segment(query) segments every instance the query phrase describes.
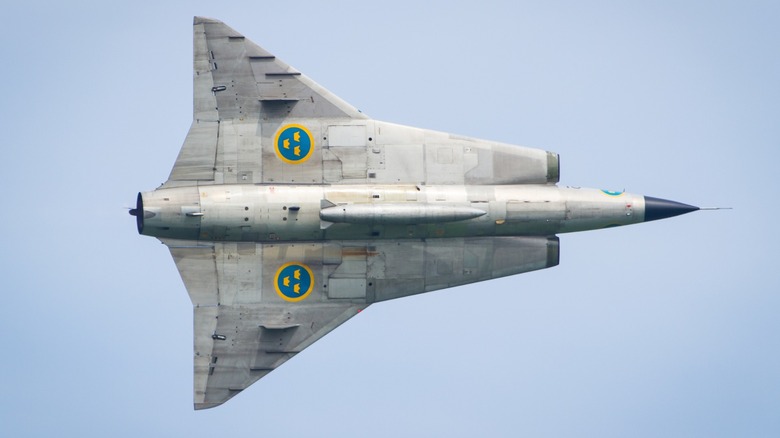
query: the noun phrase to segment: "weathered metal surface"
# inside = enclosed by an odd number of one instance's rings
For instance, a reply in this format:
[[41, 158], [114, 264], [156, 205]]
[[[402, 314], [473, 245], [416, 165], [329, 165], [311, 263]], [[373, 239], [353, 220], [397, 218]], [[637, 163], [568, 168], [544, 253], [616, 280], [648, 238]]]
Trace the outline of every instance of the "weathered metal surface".
[[632, 224], [682, 214], [697, 207], [623, 192], [559, 187], [559, 159], [555, 153], [372, 120], [319, 85], [219, 21], [196, 17], [194, 24], [194, 89], [193, 122], [169, 177], [160, 189], [139, 194], [134, 210], [139, 233], [157, 237], [169, 247], [194, 307], [194, 397], [196, 409], [210, 408], [225, 402], [370, 304], [409, 295], [551, 267], [559, 262], [559, 243], [556, 234]]

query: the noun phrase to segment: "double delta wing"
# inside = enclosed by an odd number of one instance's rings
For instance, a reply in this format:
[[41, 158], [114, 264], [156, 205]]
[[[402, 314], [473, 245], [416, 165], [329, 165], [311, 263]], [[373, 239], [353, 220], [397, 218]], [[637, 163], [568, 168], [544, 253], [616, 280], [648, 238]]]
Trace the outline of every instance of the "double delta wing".
[[[410, 194], [418, 184], [544, 184], [557, 178], [557, 160], [544, 151], [475, 140], [372, 120], [220, 21], [196, 17], [194, 23], [194, 120], [165, 187], [200, 187], [227, 184], [288, 184], [307, 185], [382, 184], [408, 185]], [[162, 240], [169, 247], [194, 306], [194, 398], [196, 410], [220, 405], [372, 303], [548, 267], [558, 264], [557, 237], [477, 237], [469, 238], [295, 242], [274, 241], [274, 236], [255, 236], [247, 242], [221, 242], [202, 237], [199, 241]]]
[[[557, 155], [541, 150], [479, 140], [372, 120], [307, 77], [219, 21], [196, 17], [194, 29], [194, 114], [192, 126], [165, 186], [242, 183], [353, 184], [544, 184], [557, 179]], [[304, 126], [311, 142], [296, 154], [293, 146], [279, 155], [274, 146], [289, 125]]]
[[558, 261], [557, 238], [513, 237], [488, 237], [395, 241], [343, 241], [287, 244], [231, 243], [196, 244], [182, 241], [166, 241], [194, 304], [194, 389], [196, 410], [221, 404], [265, 375], [372, 303], [440, 289], [555, 266]]

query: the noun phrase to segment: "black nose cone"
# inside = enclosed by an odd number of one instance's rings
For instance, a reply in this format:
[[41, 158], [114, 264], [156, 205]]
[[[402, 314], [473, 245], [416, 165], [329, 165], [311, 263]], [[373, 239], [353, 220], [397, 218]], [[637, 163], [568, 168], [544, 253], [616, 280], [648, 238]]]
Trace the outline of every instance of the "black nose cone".
[[689, 205], [673, 201], [646, 196], [644, 196], [645, 204], [645, 222], [673, 217], [694, 211], [699, 210], [699, 207]]

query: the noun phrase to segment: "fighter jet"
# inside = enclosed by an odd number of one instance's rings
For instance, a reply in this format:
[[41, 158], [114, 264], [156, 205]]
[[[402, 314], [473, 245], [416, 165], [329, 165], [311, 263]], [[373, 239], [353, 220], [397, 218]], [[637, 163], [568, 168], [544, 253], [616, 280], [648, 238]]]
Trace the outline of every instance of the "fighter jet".
[[169, 248], [194, 307], [194, 409], [214, 408], [231, 398], [373, 303], [551, 267], [559, 264], [559, 234], [646, 222], [683, 214], [699, 209], [691, 205], [620, 191], [559, 187], [559, 156], [553, 152], [375, 121], [220, 21], [198, 17], [194, 19], [194, 93], [193, 122], [167, 181], [154, 191], [139, 193], [133, 210], [139, 234], [156, 237]]

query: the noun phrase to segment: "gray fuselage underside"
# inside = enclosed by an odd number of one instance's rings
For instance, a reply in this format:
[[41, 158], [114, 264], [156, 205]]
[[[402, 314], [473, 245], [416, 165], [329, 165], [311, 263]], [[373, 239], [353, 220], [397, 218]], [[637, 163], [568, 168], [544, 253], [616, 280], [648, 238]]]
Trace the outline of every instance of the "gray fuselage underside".
[[[561, 188], [553, 185], [444, 186], [388, 185], [325, 186], [237, 184], [233, 185], [210, 185], [160, 189], [142, 194], [145, 214], [141, 233], [161, 238], [220, 241], [272, 242], [285, 241], [314, 241], [340, 239], [405, 239], [490, 236], [540, 236], [638, 223], [644, 220], [644, 196], [625, 193], [616, 194], [593, 189]], [[361, 211], [360, 215], [335, 223], [324, 221], [322, 212], [343, 206], [353, 207], [351, 211]], [[443, 207], [452, 211], [478, 212], [469, 218], [424, 216], [429, 211], [442, 211]]]

